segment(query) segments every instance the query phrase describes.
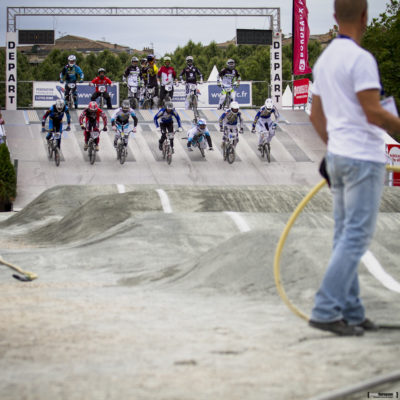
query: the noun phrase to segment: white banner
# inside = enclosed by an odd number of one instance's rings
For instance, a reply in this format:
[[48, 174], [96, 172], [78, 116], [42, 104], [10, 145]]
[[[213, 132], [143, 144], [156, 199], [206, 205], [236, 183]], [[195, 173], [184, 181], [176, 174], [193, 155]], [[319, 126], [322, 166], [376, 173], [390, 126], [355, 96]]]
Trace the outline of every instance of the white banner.
[[[47, 108], [54, 104], [57, 99], [64, 99], [65, 84], [55, 81], [35, 81], [33, 84], [33, 108]], [[81, 83], [83, 84], [77, 83], [78, 108], [85, 108], [91, 100], [91, 97], [95, 90], [94, 86], [89, 86], [88, 82]], [[117, 82], [107, 89], [111, 99], [113, 108], [119, 107], [119, 83]]]
[[282, 96], [283, 92], [282, 77], [282, 37], [280, 32], [273, 32], [273, 43], [271, 49], [271, 97], [274, 103], [278, 108], [282, 108]]
[[6, 110], [17, 110], [17, 32], [7, 32], [6, 37]]

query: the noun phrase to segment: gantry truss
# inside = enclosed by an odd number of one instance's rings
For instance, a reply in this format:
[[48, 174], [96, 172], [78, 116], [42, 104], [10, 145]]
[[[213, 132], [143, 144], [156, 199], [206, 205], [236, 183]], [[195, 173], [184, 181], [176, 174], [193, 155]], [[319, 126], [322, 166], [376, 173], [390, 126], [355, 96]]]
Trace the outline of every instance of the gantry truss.
[[171, 16], [194, 16], [199, 17], [203, 16], [208, 17], [265, 17], [269, 22], [269, 28], [275, 32], [280, 32], [280, 8], [242, 8], [244, 7], [231, 8], [181, 7], [105, 7], [92, 8], [86, 7], [7, 7], [7, 32], [16, 32], [16, 18], [19, 16]]

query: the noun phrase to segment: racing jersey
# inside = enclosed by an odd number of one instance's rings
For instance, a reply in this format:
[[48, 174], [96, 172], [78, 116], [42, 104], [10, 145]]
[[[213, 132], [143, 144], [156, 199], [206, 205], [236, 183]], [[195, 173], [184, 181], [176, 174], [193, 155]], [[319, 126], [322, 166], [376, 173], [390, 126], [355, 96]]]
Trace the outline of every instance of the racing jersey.
[[173, 67], [169, 66], [168, 67], [164, 66], [163, 66], [159, 69], [158, 74], [158, 75], [161, 79], [161, 85], [164, 86], [168, 84], [172, 84], [174, 79], [176, 78], [176, 73]]
[[206, 136], [210, 136], [210, 134], [207, 128], [202, 132], [199, 130], [198, 130], [197, 126], [192, 127], [187, 133], [188, 139], [188, 143], [191, 143], [196, 136], [200, 136], [203, 134]]
[[62, 70], [60, 74], [60, 80], [64, 80], [68, 83], [75, 83], [79, 78], [79, 80], [83, 80], [84, 78], [84, 74], [80, 67], [76, 65], [70, 66], [68, 63]]
[[193, 66], [188, 66], [184, 68], [183, 69], [180, 74], [178, 79], [182, 80], [183, 76], [185, 77], [186, 83], [196, 83], [197, 81], [197, 75], [199, 76], [200, 80], [203, 80], [203, 76], [198, 68], [192, 65]]
[[235, 80], [239, 83], [241, 78], [239, 72], [235, 69], [232, 70], [228, 68], [223, 68], [218, 75], [217, 79], [217, 83], [219, 83], [222, 78], [222, 85], [227, 87], [231, 87], [233, 84]]
[[107, 117], [104, 111], [99, 108], [98, 108], [94, 114], [90, 113], [88, 108], [85, 108], [79, 117], [79, 123], [81, 126], [85, 120], [85, 123], [86, 127], [94, 125], [94, 129], [98, 130], [99, 129], [100, 121], [100, 117], [101, 117], [103, 121], [104, 127], [106, 127], [107, 123]]
[[174, 108], [169, 114], [165, 108], [161, 108], [154, 117], [154, 122], [157, 128], [159, 128], [159, 124], [158, 119], [160, 119], [160, 123], [164, 124], [173, 122], [173, 118], [174, 116], [176, 120], [180, 129], [181, 125], [181, 120], [179, 115]]
[[239, 111], [236, 113], [234, 113], [230, 110], [228, 110], [222, 114], [219, 119], [219, 124], [221, 129], [226, 125], [233, 127], [232, 126], [238, 127], [237, 126], [239, 122], [239, 124], [240, 129], [243, 129], [243, 123], [241, 115], [241, 112]]
[[131, 86], [138, 86], [141, 82], [143, 78], [142, 75], [142, 71], [141, 71], [139, 66], [135, 66], [131, 65], [126, 68], [126, 69], [123, 76], [124, 81], [127, 80], [128, 84]]
[[46, 121], [47, 117], [52, 120], [56, 122], [60, 122], [63, 120], [64, 114], [66, 115], [67, 119], [67, 123], [70, 124], [71, 120], [69, 110], [67, 105], [64, 105], [64, 107], [62, 111], [58, 111], [55, 105], [52, 105], [46, 112], [43, 116], [42, 121], [42, 126], [44, 126]]
[[107, 77], [104, 77], [103, 79], [98, 76], [99, 77], [94, 78], [91, 82], [92, 83], [95, 85], [95, 91], [98, 92], [100, 91], [100, 87], [105, 87], [105, 91], [107, 91], [107, 85], [112, 85], [112, 81]]
[[149, 63], [148, 65], [141, 70], [143, 79], [144, 79], [145, 83], [148, 87], [156, 87], [158, 86], [157, 75], [159, 70], [155, 63]]
[[134, 121], [134, 127], [136, 127], [138, 122], [138, 119], [133, 109], [131, 107], [128, 111], [124, 112], [121, 106], [120, 108], [115, 111], [111, 118], [111, 123], [113, 126], [117, 124], [118, 125], [126, 125], [129, 121], [129, 116], [130, 118], [131, 116]]
[[252, 124], [252, 128], [254, 129], [257, 123], [260, 125], [267, 127], [268, 130], [270, 123], [271, 121], [272, 123], [271, 115], [274, 114], [275, 118], [275, 120], [279, 118], [279, 113], [275, 106], [270, 110], [269, 110], [264, 106], [262, 106], [257, 113]]

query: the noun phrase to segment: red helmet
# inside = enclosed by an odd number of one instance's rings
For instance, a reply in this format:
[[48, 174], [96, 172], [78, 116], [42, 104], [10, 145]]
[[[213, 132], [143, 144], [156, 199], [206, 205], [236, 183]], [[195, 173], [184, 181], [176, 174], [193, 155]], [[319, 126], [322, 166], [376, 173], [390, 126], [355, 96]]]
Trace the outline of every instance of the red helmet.
[[88, 109], [93, 112], [97, 111], [98, 107], [97, 102], [95, 101], [91, 101], [88, 106]]

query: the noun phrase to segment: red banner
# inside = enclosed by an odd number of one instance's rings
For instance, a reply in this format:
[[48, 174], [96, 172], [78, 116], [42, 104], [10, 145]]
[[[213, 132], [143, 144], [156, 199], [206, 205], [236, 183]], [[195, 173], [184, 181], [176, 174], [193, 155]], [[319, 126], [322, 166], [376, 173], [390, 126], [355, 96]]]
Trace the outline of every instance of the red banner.
[[308, 16], [308, 12], [306, 4], [306, 0], [293, 0], [293, 74], [296, 75], [301, 75], [311, 73], [312, 71], [308, 63], [308, 43], [309, 37]]
[[309, 79], [306, 78], [294, 81], [293, 85], [294, 91], [294, 99], [293, 104], [296, 105], [307, 104], [308, 99], [309, 83]]
[[[387, 149], [388, 155], [390, 156], [393, 165], [400, 165], [400, 144], [387, 144]], [[393, 172], [389, 178], [389, 186], [400, 186], [400, 173], [396, 172]]]

